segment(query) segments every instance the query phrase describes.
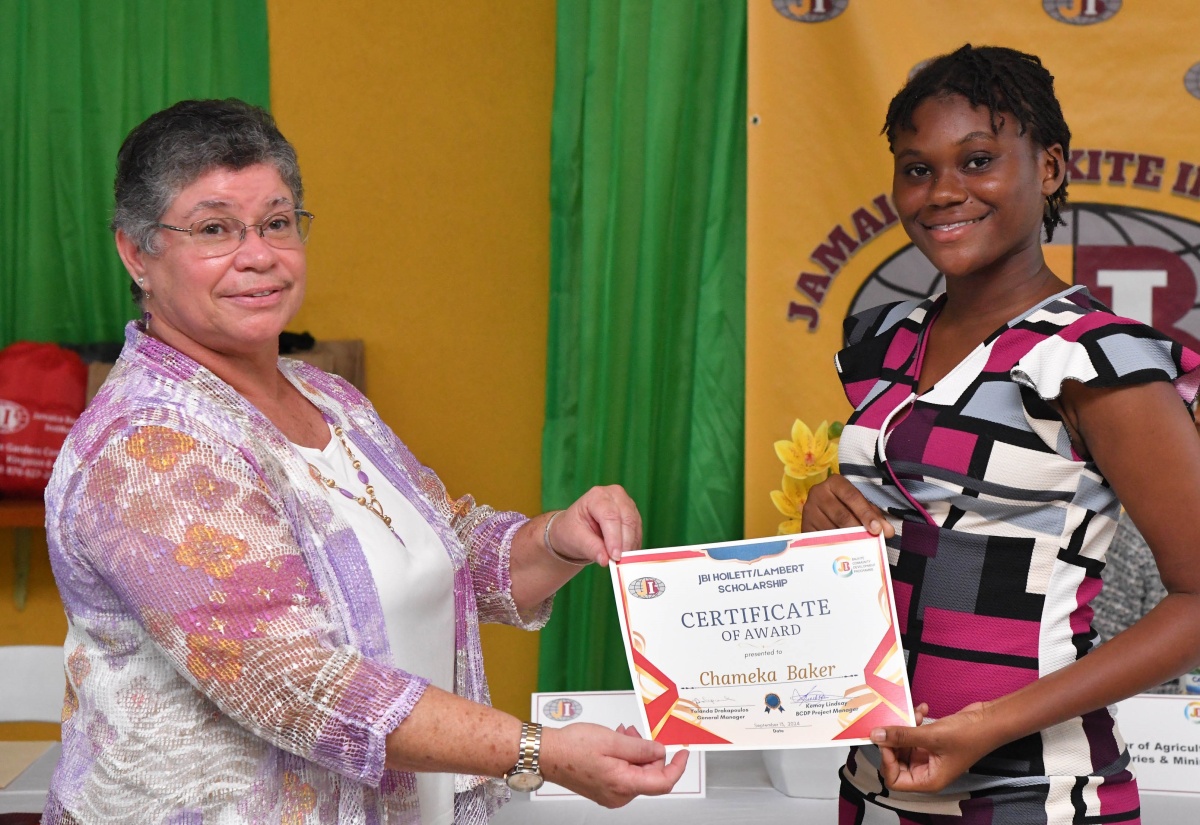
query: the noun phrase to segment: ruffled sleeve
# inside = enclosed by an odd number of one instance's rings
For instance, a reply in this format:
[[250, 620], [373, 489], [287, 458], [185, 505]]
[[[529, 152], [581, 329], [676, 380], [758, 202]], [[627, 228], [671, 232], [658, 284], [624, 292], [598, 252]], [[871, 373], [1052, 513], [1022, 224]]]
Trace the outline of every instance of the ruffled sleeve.
[[1054, 335], [1039, 342], [1017, 361], [1009, 373], [1015, 382], [1035, 392], [1044, 402], [1058, 398], [1064, 381], [1073, 380], [1094, 388], [1109, 388], [1159, 381], [1171, 381], [1184, 403], [1194, 407], [1200, 385], [1200, 356], [1152, 328], [1141, 323], [1102, 312], [1091, 312], [1080, 317]]
[[1146, 325], [1102, 311], [1088, 312], [1031, 347], [1009, 371], [1011, 379], [1023, 388], [1025, 420], [1044, 443], [1064, 458], [1081, 460], [1054, 402], [1061, 395], [1063, 383], [1069, 379], [1096, 388], [1120, 387], [1159, 381], [1170, 381], [1185, 404], [1194, 409], [1200, 382], [1200, 356]]

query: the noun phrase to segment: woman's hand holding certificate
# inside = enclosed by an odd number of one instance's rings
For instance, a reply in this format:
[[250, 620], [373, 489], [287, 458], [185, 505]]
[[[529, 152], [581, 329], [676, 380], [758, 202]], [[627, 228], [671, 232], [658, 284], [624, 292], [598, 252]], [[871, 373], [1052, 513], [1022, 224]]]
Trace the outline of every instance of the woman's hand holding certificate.
[[702, 749], [787, 748], [868, 743], [871, 729], [886, 725], [912, 725], [914, 717], [897, 627], [884, 541], [860, 528], [721, 544], [629, 552], [611, 570], [628, 660], [651, 736], [664, 744]]

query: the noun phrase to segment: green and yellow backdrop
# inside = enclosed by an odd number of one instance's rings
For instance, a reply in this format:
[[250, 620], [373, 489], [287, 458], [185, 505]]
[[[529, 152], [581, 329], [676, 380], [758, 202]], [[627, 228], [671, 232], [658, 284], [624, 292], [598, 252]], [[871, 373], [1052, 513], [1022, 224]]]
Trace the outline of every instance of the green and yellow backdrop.
[[[134, 309], [108, 231], [114, 153], [125, 133], [145, 116], [181, 98], [237, 96], [269, 107], [298, 150], [315, 225], [309, 248], [309, 300], [292, 327], [321, 337], [365, 340], [367, 392], [387, 420], [454, 493], [529, 513], [565, 505], [593, 483], [623, 483], [642, 507], [648, 547], [774, 534], [804, 498], [804, 462], [828, 469], [830, 432], [817, 426], [849, 414], [832, 369], [843, 316], [855, 307], [936, 289], [936, 277], [913, 259], [890, 206], [890, 157], [879, 131], [887, 101], [918, 62], [967, 41], [1014, 45], [1041, 55], [1054, 74], [1081, 155], [1072, 159], [1072, 223], [1049, 254], [1064, 277], [1090, 279], [1100, 297], [1181, 337], [1194, 335], [1200, 216], [1200, 86], [1199, 5], [1187, 0], [1132, 3], [1119, 0], [507, 0], [503, 3], [450, 3], [439, 0], [209, 0], [191, 3], [0, 0], [0, 346], [21, 339], [67, 342], [117, 340]], [[485, 627], [485, 653], [496, 705], [525, 716], [530, 691], [623, 688], [629, 684], [606, 571], [588, 570], [560, 594], [550, 626], [539, 635]], [[12, 536], [0, 530], [0, 643], [59, 644], [66, 628], [42, 544], [35, 551], [26, 609], [13, 605]], [[44, 738], [55, 731], [26, 725], [5, 735]]]

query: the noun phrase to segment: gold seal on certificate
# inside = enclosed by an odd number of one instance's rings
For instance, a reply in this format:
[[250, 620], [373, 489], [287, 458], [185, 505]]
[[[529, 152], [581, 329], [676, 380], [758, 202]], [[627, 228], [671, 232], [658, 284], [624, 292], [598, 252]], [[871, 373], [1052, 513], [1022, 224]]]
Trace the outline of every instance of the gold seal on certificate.
[[914, 716], [899, 635], [884, 541], [860, 528], [626, 553], [619, 564], [610, 565], [629, 665], [650, 736], [666, 745], [684, 745], [697, 749], [753, 749], [815, 747], [866, 743], [874, 726], [913, 724]]

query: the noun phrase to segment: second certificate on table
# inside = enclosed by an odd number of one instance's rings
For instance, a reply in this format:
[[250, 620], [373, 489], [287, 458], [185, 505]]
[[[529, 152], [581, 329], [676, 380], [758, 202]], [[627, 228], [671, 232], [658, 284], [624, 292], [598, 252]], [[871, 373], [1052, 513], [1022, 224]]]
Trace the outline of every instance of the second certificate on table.
[[853, 529], [718, 544], [629, 552], [611, 570], [628, 660], [649, 732], [658, 742], [701, 749], [751, 749], [811, 747], [866, 743], [874, 726], [913, 724], [913, 711], [898, 632], [884, 542], [863, 529]]

